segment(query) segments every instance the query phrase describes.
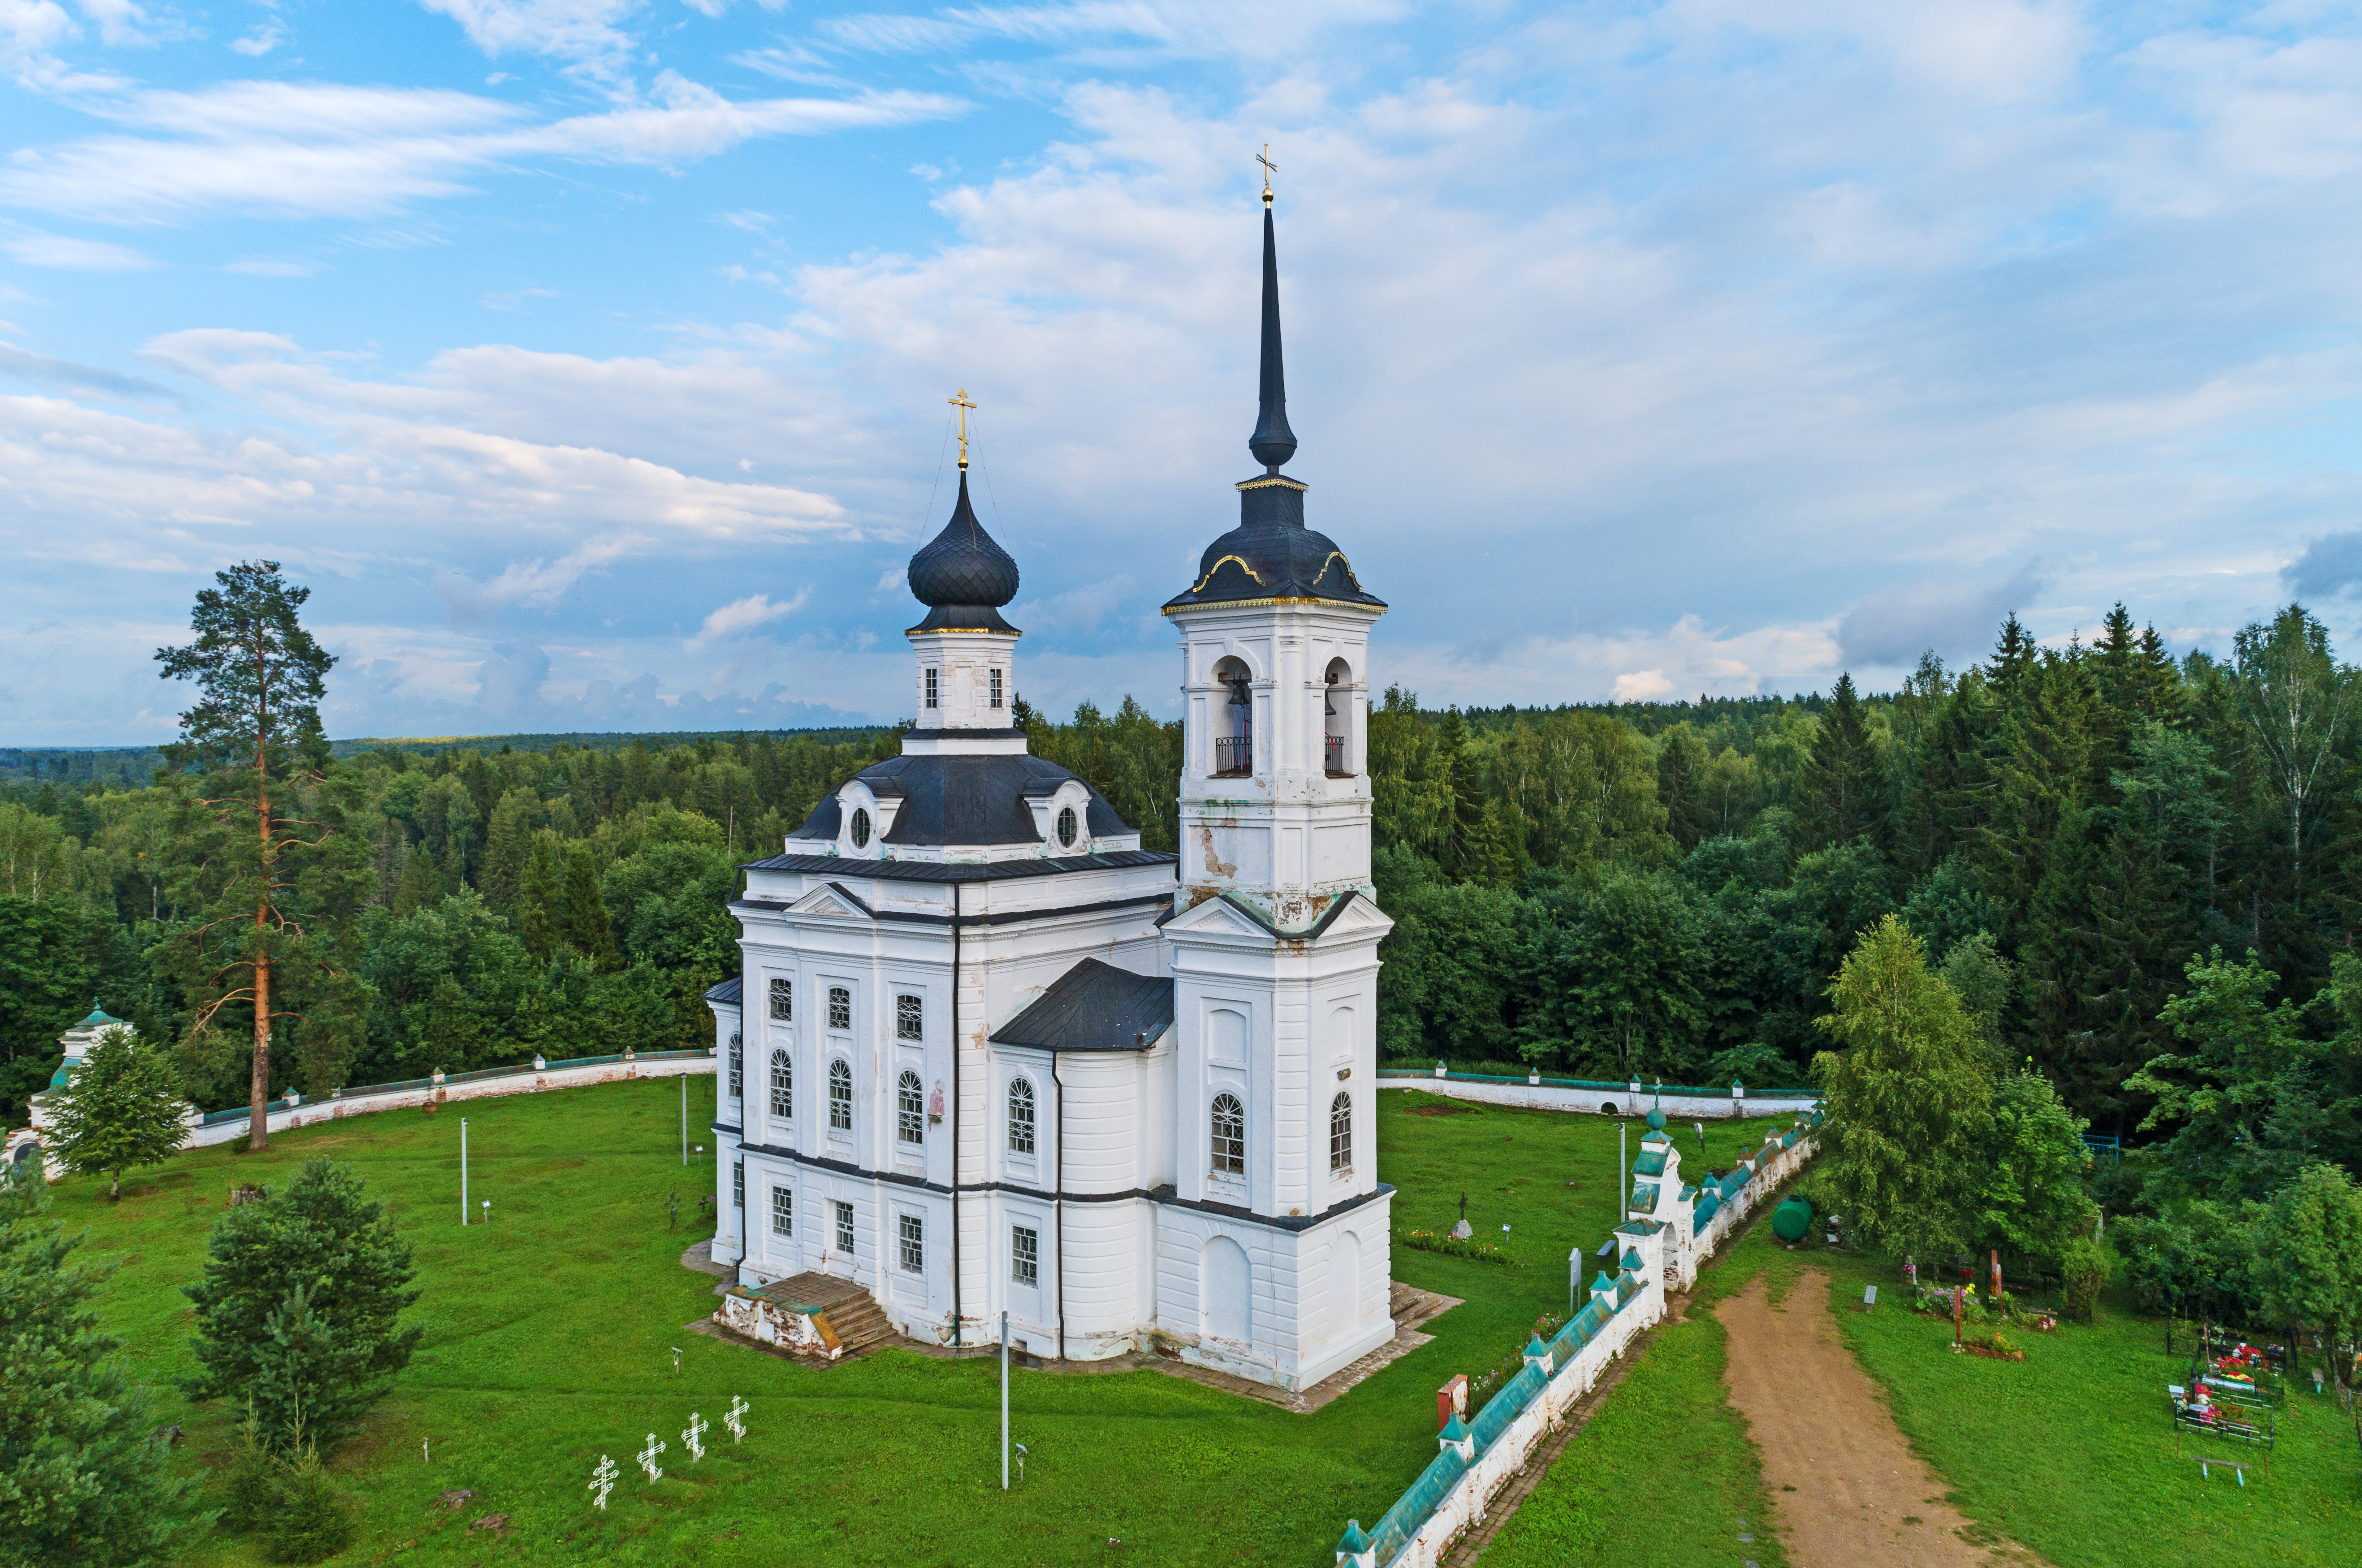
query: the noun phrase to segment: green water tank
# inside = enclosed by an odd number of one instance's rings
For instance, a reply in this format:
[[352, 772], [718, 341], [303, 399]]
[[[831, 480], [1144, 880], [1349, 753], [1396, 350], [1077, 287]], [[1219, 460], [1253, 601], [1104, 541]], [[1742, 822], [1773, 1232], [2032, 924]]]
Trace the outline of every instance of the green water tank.
[[1804, 1239], [1809, 1231], [1813, 1215], [1811, 1204], [1801, 1197], [1792, 1196], [1782, 1202], [1776, 1209], [1772, 1217], [1772, 1225], [1775, 1236], [1784, 1242], [1794, 1243]]

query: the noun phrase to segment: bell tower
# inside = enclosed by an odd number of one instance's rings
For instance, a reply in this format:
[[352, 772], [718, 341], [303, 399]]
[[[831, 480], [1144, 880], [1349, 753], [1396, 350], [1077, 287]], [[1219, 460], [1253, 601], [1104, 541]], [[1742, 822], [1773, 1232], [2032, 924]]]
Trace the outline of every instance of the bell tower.
[[[1248, 445], [1264, 471], [1238, 483], [1240, 522], [1205, 548], [1195, 580], [1163, 607], [1180, 637], [1185, 717], [1179, 803], [1181, 910], [1167, 925], [1181, 1027], [1176, 1188], [1184, 1200], [1234, 1206], [1286, 1224], [1326, 1219], [1358, 1236], [1376, 1220], [1343, 1217], [1385, 1195], [1374, 1165], [1377, 944], [1391, 927], [1371, 896], [1372, 795], [1366, 763], [1369, 630], [1387, 606], [1362, 588], [1343, 550], [1305, 524], [1306, 483], [1281, 470], [1298, 448], [1286, 414], [1272, 192], [1265, 177], [1264, 204], [1259, 418]], [[1310, 1334], [1360, 1332], [1372, 1320], [1363, 1311]], [[1242, 1138], [1230, 1140], [1224, 1115], [1242, 1122]], [[1305, 1253], [1308, 1271], [1329, 1268]]]
[[1266, 181], [1264, 216], [1260, 416], [1248, 446], [1264, 472], [1240, 482], [1241, 521], [1205, 549], [1196, 582], [1163, 606], [1181, 637], [1185, 704], [1180, 816], [1181, 879], [1190, 897], [1221, 893], [1252, 907], [1278, 929], [1293, 930], [1320, 917], [1342, 894], [1369, 888], [1371, 797], [1365, 757], [1368, 699], [1367, 633], [1386, 604], [1362, 589], [1343, 551], [1304, 522], [1307, 484], [1280, 471], [1298, 447], [1286, 415], [1272, 194]]

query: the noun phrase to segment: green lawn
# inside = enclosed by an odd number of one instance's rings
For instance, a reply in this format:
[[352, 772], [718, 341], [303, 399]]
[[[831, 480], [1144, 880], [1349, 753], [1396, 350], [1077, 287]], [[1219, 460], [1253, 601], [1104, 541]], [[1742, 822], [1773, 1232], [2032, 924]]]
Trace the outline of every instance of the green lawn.
[[[667, 1229], [664, 1198], [678, 1187], [691, 1215], [711, 1172], [679, 1167], [678, 1087], [658, 1081], [383, 1114], [279, 1136], [266, 1155], [200, 1151], [134, 1177], [116, 1209], [93, 1179], [61, 1182], [54, 1211], [125, 1263], [105, 1294], [106, 1316], [145, 1375], [163, 1380], [188, 1368], [186, 1283], [232, 1181], [280, 1182], [299, 1160], [323, 1152], [359, 1166], [419, 1250], [425, 1342], [368, 1432], [332, 1459], [367, 1510], [350, 1562], [777, 1562], [959, 1564], [1120, 1562], [1323, 1565], [1347, 1515], [1372, 1523], [1433, 1454], [1433, 1390], [1455, 1371], [1480, 1372], [1519, 1345], [1536, 1315], [1565, 1309], [1568, 1249], [1595, 1246], [1616, 1216], [1617, 1126], [1595, 1117], [1469, 1107], [1390, 1086], [1378, 1096], [1381, 1176], [1396, 1186], [1396, 1229], [1449, 1228], [1464, 1190], [1473, 1224], [1527, 1264], [1514, 1268], [1396, 1248], [1395, 1277], [1467, 1299], [1428, 1327], [1437, 1339], [1313, 1416], [1298, 1416], [1153, 1371], [1092, 1376], [1016, 1374], [1015, 1434], [1033, 1453], [1024, 1486], [1005, 1497], [997, 1491], [997, 1368], [988, 1361], [949, 1363], [892, 1351], [820, 1373], [681, 1331], [712, 1309], [711, 1281], [676, 1262], [698, 1231]], [[1752, 1457], [1734, 1458], [1711, 1487], [1649, 1498], [1652, 1536], [1707, 1540], [1752, 1485]], [[752, 1403], [748, 1440], [688, 1464], [679, 1433], [694, 1409], [716, 1425], [734, 1393]], [[494, 1200], [490, 1227], [458, 1227], [457, 1156], [460, 1110], [469, 1116], [474, 1196]], [[232, 1412], [215, 1406], [190, 1414], [190, 1464], [226, 1463]], [[1667, 1354], [1661, 1422], [1692, 1409], [1699, 1362]], [[1708, 1125], [1708, 1157], [1719, 1163], [1760, 1143], [1765, 1123]], [[590, 1507], [585, 1484], [602, 1452], [625, 1473], [604, 1515]], [[630, 1461], [650, 1430], [669, 1444], [663, 1481], [647, 1486]], [[204, 1564], [259, 1562], [254, 1543], [224, 1538], [194, 1556]], [[1610, 1402], [1657, 1398], [1648, 1364]], [[710, 1121], [712, 1081], [690, 1085], [691, 1126]], [[512, 1516], [501, 1540], [465, 1528], [488, 1511]], [[435, 1507], [437, 1493], [465, 1486], [478, 1495], [457, 1513]]]
[[[1888, 1261], [1831, 1251], [1814, 1241], [1790, 1252], [1760, 1223], [1702, 1275], [1688, 1323], [1670, 1327], [1529, 1498], [1485, 1559], [1485, 1568], [1602, 1564], [1626, 1557], [1631, 1519], [1657, 1463], [1671, 1461], [1729, 1506], [1714, 1516], [1686, 1506], [1676, 1519], [1649, 1526], [1650, 1564], [1734, 1564], [1738, 1520], [1770, 1526], [1760, 1507], [1760, 1475], [1743, 1420], [1723, 1402], [1724, 1331], [1705, 1309], [1766, 1271], [1776, 1300], [1811, 1266], [1827, 1271], [1832, 1310], [1860, 1363], [1884, 1388], [1903, 1432], [1950, 1488], [1949, 1500], [1975, 1521], [2031, 1548], [2058, 1568], [2250, 1568], [2255, 1564], [2349, 1565], [2362, 1560], [2362, 1453], [2334, 1397], [2298, 1393], [2283, 1408], [2270, 1469], [2243, 1488], [2223, 1469], [2205, 1479], [2191, 1458], [2176, 1459], [2162, 1389], [2183, 1379], [2188, 1355], [2166, 1356], [2157, 1321], [2108, 1312], [2096, 1326], [2064, 1325], [2053, 1334], [2011, 1332], [2027, 1350], [2023, 1364], [1953, 1354], [1950, 1324], [1892, 1306], [1898, 1272]], [[1754, 1527], [1743, 1554], [1770, 1568], [1783, 1560], [1770, 1529]], [[1890, 1301], [1870, 1315], [1853, 1309], [1872, 1282]], [[2246, 1448], [2215, 1442], [2209, 1452], [2259, 1461]]]

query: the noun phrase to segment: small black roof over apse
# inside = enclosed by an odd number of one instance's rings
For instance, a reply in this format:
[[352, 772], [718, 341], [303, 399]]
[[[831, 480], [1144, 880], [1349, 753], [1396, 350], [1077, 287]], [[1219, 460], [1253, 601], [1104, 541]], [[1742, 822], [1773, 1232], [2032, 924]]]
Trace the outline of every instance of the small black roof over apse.
[[1153, 1046], [1171, 1026], [1175, 1015], [1174, 979], [1139, 975], [1091, 958], [1084, 958], [1054, 983], [1037, 999], [989, 1037], [994, 1043], [1052, 1050], [1136, 1051]]
[[911, 558], [907, 579], [912, 594], [931, 612], [912, 631], [977, 630], [1019, 635], [998, 613], [1017, 595], [1021, 578], [1016, 562], [984, 529], [971, 507], [964, 455], [955, 507], [946, 526]]
[[1198, 583], [1165, 602], [1165, 610], [1214, 603], [1281, 599], [1321, 599], [1385, 608], [1385, 602], [1363, 591], [1344, 554], [1326, 536], [1304, 525], [1304, 484], [1278, 471], [1298, 447], [1286, 416], [1271, 191], [1265, 186], [1264, 202], [1259, 421], [1249, 443], [1252, 454], [1265, 466], [1265, 474], [1241, 483], [1242, 518], [1239, 526], [1219, 537], [1203, 553]]

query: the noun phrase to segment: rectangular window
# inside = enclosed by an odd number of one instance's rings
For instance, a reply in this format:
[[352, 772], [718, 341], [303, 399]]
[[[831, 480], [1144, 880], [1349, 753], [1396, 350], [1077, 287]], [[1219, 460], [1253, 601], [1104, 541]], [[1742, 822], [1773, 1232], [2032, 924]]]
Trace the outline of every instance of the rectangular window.
[[742, 1209], [745, 1206], [745, 1180], [743, 1161], [734, 1161], [733, 1167], [733, 1187], [734, 1206]]
[[923, 1273], [923, 1225], [921, 1216], [904, 1213], [899, 1217], [900, 1263], [903, 1271], [914, 1274]]
[[768, 983], [769, 1016], [774, 1021], [791, 1021], [793, 1018], [791, 978], [773, 977]]
[[993, 668], [989, 677], [989, 706], [997, 711], [1004, 707], [1004, 672], [998, 668]]
[[849, 988], [836, 986], [829, 990], [828, 1019], [829, 1029], [836, 1031], [849, 1031], [851, 1026], [851, 1008]]
[[855, 1251], [855, 1240], [854, 1207], [851, 1203], [839, 1201], [834, 1204], [835, 1220], [835, 1244], [838, 1251], [850, 1254]]
[[899, 1039], [912, 1041], [923, 1040], [922, 998], [915, 995], [900, 994], [896, 997], [896, 1032]]
[[784, 1237], [793, 1235], [793, 1195], [791, 1189], [775, 1187], [772, 1190], [772, 1211], [771, 1227], [774, 1233]]
[[1038, 1285], [1038, 1234], [1034, 1229], [1012, 1226], [1011, 1236], [1012, 1279], [1016, 1284], [1033, 1287]]
[[924, 670], [924, 707], [934, 710], [939, 704], [939, 670], [931, 668]]
[[733, 1099], [741, 1098], [743, 1093], [743, 1042], [741, 1033], [734, 1032], [730, 1040], [728, 1056], [728, 1096]]

